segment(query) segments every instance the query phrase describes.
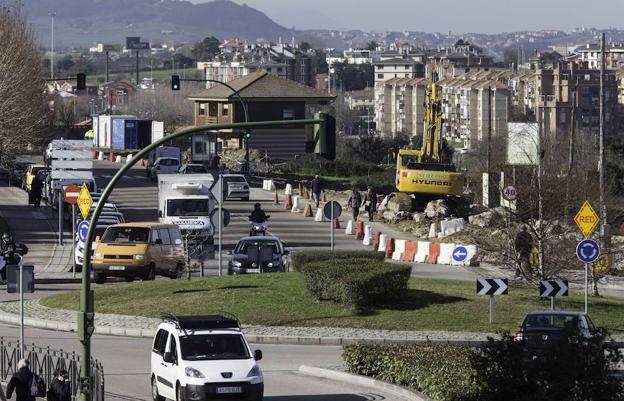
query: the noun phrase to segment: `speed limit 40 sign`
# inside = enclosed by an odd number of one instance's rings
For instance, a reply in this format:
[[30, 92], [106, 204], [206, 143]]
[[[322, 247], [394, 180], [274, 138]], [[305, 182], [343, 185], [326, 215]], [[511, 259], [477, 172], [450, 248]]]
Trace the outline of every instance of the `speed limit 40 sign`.
[[512, 185], [508, 185], [503, 188], [502, 195], [504, 199], [511, 202], [511, 201], [515, 201], [517, 198], [517, 192], [516, 188]]

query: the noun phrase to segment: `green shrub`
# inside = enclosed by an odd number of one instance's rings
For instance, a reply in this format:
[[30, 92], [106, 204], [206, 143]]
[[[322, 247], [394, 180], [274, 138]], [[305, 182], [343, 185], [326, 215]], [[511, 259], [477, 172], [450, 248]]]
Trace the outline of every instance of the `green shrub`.
[[353, 308], [359, 311], [366, 311], [376, 304], [400, 300], [408, 286], [408, 282], [411, 272], [411, 266], [386, 263], [377, 259], [369, 258], [353, 258], [347, 259], [322, 260], [308, 263], [301, 269], [307, 289], [317, 301], [333, 301]]
[[382, 261], [384, 260], [384, 253], [380, 252], [363, 250], [349, 251], [314, 250], [309, 251], [305, 251], [293, 253], [291, 257], [292, 266], [295, 271], [303, 271], [306, 265], [312, 262], [315, 262], [329, 260], [350, 259], [357, 258], [367, 258]]
[[468, 348], [443, 344], [426, 344], [392, 345], [369, 345], [363, 344], [344, 346], [343, 357], [346, 370], [352, 373], [372, 377], [423, 392], [435, 401], [460, 401], [472, 396], [477, 392], [477, 382], [476, 373], [472, 365], [473, 354]]

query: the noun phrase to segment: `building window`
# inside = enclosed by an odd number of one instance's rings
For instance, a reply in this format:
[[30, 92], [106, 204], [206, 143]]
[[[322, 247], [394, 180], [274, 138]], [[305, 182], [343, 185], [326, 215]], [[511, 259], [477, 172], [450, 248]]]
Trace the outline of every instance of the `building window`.
[[384, 78], [384, 74], [378, 74], [377, 77], [379, 79], [383, 79]]
[[199, 103], [199, 108], [198, 115], [201, 116], [205, 116], [206, 114], [206, 103]]
[[223, 104], [222, 112], [222, 116], [226, 117], [229, 116], [229, 104]]
[[410, 66], [409, 65], [405, 65], [405, 68], [406, 70], [410, 68]]
[[208, 116], [211, 117], [218, 117], [218, 105], [216, 102], [212, 102], [208, 104]]
[[284, 109], [283, 112], [283, 120], [293, 120], [295, 117], [294, 109]]
[[278, 73], [282, 73], [283, 71], [283, 67], [277, 67], [277, 71]]

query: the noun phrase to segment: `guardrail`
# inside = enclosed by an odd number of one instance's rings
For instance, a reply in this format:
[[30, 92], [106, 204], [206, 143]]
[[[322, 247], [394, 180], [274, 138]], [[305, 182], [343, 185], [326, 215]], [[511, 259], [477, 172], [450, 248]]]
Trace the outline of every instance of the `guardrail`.
[[[67, 378], [70, 382], [71, 393], [74, 400], [79, 397], [79, 391], [80, 363], [78, 354], [74, 352], [70, 353], [62, 350], [54, 350], [48, 347], [40, 347], [33, 344], [30, 345], [26, 344], [24, 348], [25, 359], [29, 361], [30, 365], [30, 369], [44, 379], [48, 387], [53, 379], [55, 370], [60, 369], [68, 371]], [[13, 342], [9, 342], [0, 336], [0, 380], [5, 381], [9, 381], [11, 377], [17, 370], [17, 365], [20, 358], [19, 353], [19, 341]], [[90, 362], [91, 377], [93, 378], [91, 385], [91, 399], [94, 401], [104, 401], [104, 372], [102, 364], [92, 358]]]

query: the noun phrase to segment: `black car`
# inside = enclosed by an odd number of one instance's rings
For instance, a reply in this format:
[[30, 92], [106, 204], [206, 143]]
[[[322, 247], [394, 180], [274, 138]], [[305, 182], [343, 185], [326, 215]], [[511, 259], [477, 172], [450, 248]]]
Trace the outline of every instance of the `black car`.
[[561, 311], [534, 311], [526, 315], [520, 328], [515, 337], [516, 341], [525, 341], [530, 345], [536, 346], [540, 344], [559, 341], [572, 336], [580, 338], [590, 338], [596, 335], [598, 332], [589, 315], [583, 312]]
[[282, 242], [276, 237], [268, 236], [256, 237], [245, 237], [240, 240], [233, 252], [227, 252], [232, 255], [228, 265], [228, 274], [244, 274], [270, 272], [282, 272], [289, 271], [290, 267], [290, 262], [289, 251], [286, 251]]

